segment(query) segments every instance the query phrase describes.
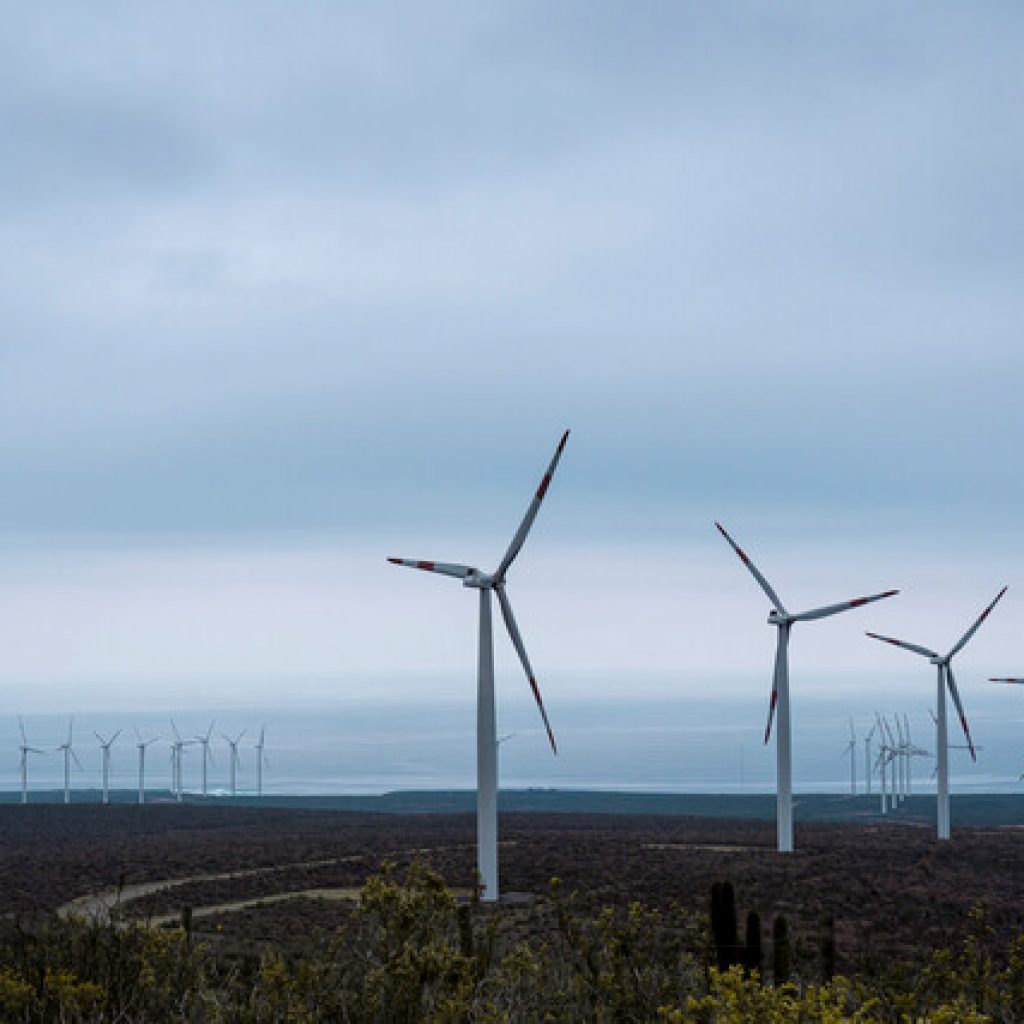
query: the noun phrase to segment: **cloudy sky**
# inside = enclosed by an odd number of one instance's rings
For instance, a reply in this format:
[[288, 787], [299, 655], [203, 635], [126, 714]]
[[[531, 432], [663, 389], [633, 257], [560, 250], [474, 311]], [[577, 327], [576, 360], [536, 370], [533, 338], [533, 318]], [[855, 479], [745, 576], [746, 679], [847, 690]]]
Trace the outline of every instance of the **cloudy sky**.
[[[455, 692], [472, 685], [475, 603], [456, 584], [389, 568], [386, 554], [496, 563], [564, 426], [574, 430], [534, 535], [508, 583], [535, 662], [556, 700], [604, 691], [701, 694], [715, 678], [763, 696], [772, 653], [764, 599], [712, 527], [721, 518], [796, 608], [899, 585], [897, 601], [810, 628], [799, 637], [801, 663], [852, 688], [919, 668], [862, 638], [866, 627], [948, 647], [1004, 582], [1012, 589], [965, 656], [963, 676], [1024, 671], [1022, 412], [1024, 15], [1016, 4], [614, 3], [244, 3], [5, 4], [0, 51], [0, 295], [5, 325], [0, 338], [0, 679], [24, 710], [130, 701], [152, 705], [286, 694], [307, 700], [415, 692], [427, 678]], [[512, 650], [498, 642], [499, 670], [512, 678]]]

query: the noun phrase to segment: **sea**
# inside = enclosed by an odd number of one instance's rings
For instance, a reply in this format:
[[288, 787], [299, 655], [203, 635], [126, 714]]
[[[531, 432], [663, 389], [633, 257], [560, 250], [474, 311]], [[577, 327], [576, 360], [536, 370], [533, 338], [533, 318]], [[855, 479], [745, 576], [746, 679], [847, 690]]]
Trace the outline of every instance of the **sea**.
[[[29, 791], [62, 789], [65, 757], [56, 748], [66, 741], [70, 723], [76, 760], [71, 762], [71, 788], [78, 794], [98, 793], [101, 786], [101, 755], [98, 737], [120, 733], [111, 748], [110, 787], [131, 790], [138, 786], [138, 741], [156, 738], [146, 755], [146, 788], [166, 792], [171, 784], [170, 744], [176, 728], [186, 742], [211, 732], [208, 794], [227, 795], [231, 786], [228, 739], [239, 737], [236, 794], [256, 791], [256, 743], [264, 729], [263, 793], [285, 795], [379, 794], [397, 791], [471, 789], [475, 786], [475, 706], [472, 700], [366, 700], [297, 707], [170, 707], [164, 710], [24, 714], [21, 718], [29, 744], [44, 752], [29, 756]], [[548, 709], [559, 747], [554, 756], [535, 710], [525, 699], [499, 708], [499, 776], [502, 789], [547, 789], [664, 793], [757, 793], [775, 790], [775, 742], [763, 743], [767, 701], [706, 695], [699, 699], [670, 698], [549, 700]], [[797, 792], [843, 793], [867, 791], [864, 736], [874, 723], [871, 706], [836, 696], [803, 696], [792, 704], [794, 788]], [[949, 719], [951, 786], [954, 792], [1024, 793], [1024, 694], [983, 693], [972, 702], [972, 731], [978, 750], [976, 764], [968, 754], [951, 707]], [[912, 760], [913, 792], [934, 792], [935, 730], [925, 701], [887, 698], [889, 717], [907, 714], [913, 742], [923, 753]], [[0, 791], [7, 800], [20, 791], [19, 716], [0, 716]], [[196, 742], [184, 748], [183, 783], [186, 792], [198, 792], [202, 784], [201, 748]], [[871, 769], [878, 754], [877, 732], [870, 742]], [[849, 741], [851, 716], [856, 740], [851, 764]], [[878, 773], [872, 769], [871, 790], [878, 792]]]

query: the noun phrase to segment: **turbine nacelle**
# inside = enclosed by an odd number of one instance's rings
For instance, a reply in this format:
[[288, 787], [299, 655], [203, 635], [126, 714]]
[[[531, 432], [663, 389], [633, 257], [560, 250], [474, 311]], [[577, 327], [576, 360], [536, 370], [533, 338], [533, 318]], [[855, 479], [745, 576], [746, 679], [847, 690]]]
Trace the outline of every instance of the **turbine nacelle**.
[[484, 590], [485, 589], [492, 589], [495, 585], [495, 578], [472, 567], [462, 581], [464, 587]]

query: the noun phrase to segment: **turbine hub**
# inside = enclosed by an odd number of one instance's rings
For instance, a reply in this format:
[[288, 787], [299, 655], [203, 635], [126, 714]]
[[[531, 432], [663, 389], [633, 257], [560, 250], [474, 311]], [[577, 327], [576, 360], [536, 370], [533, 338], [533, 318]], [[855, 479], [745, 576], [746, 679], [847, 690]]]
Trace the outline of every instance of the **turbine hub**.
[[494, 585], [494, 578], [474, 568], [463, 578], [463, 586], [476, 589], [491, 589]]
[[776, 609], [772, 609], [767, 620], [768, 624], [778, 626], [786, 625], [789, 621], [788, 616], [782, 614]]

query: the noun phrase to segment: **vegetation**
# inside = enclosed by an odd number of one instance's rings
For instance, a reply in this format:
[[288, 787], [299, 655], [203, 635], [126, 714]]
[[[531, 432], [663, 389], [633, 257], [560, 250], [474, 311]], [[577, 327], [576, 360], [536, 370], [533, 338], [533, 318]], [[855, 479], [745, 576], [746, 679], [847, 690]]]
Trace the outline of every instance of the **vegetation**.
[[[739, 944], [733, 885], [716, 885], [709, 915], [668, 914], [637, 904], [592, 912], [555, 879], [546, 898], [518, 906], [486, 907], [474, 897], [460, 903], [433, 868], [419, 860], [401, 872], [389, 864], [366, 882], [345, 924], [336, 933], [308, 935], [303, 948], [266, 946], [245, 952], [195, 940], [189, 928], [160, 929], [126, 922], [95, 925], [55, 918], [30, 926], [11, 918], [0, 933], [0, 1020], [28, 1022], [322, 1022], [661, 1022], [665, 1024], [916, 1022], [971, 1024], [1024, 1022], [1024, 936], [1002, 950], [982, 909], [972, 912], [959, 946], [934, 952], [925, 964], [889, 968], [883, 976], [833, 977], [835, 933], [827, 920], [813, 945], [817, 955], [798, 962], [816, 965], [817, 977], [788, 976], [791, 948], [801, 945], [781, 917], [774, 920], [771, 956], [763, 956], [760, 917], [747, 914], [745, 943]], [[775, 978], [761, 972], [762, 959], [774, 964]]]

